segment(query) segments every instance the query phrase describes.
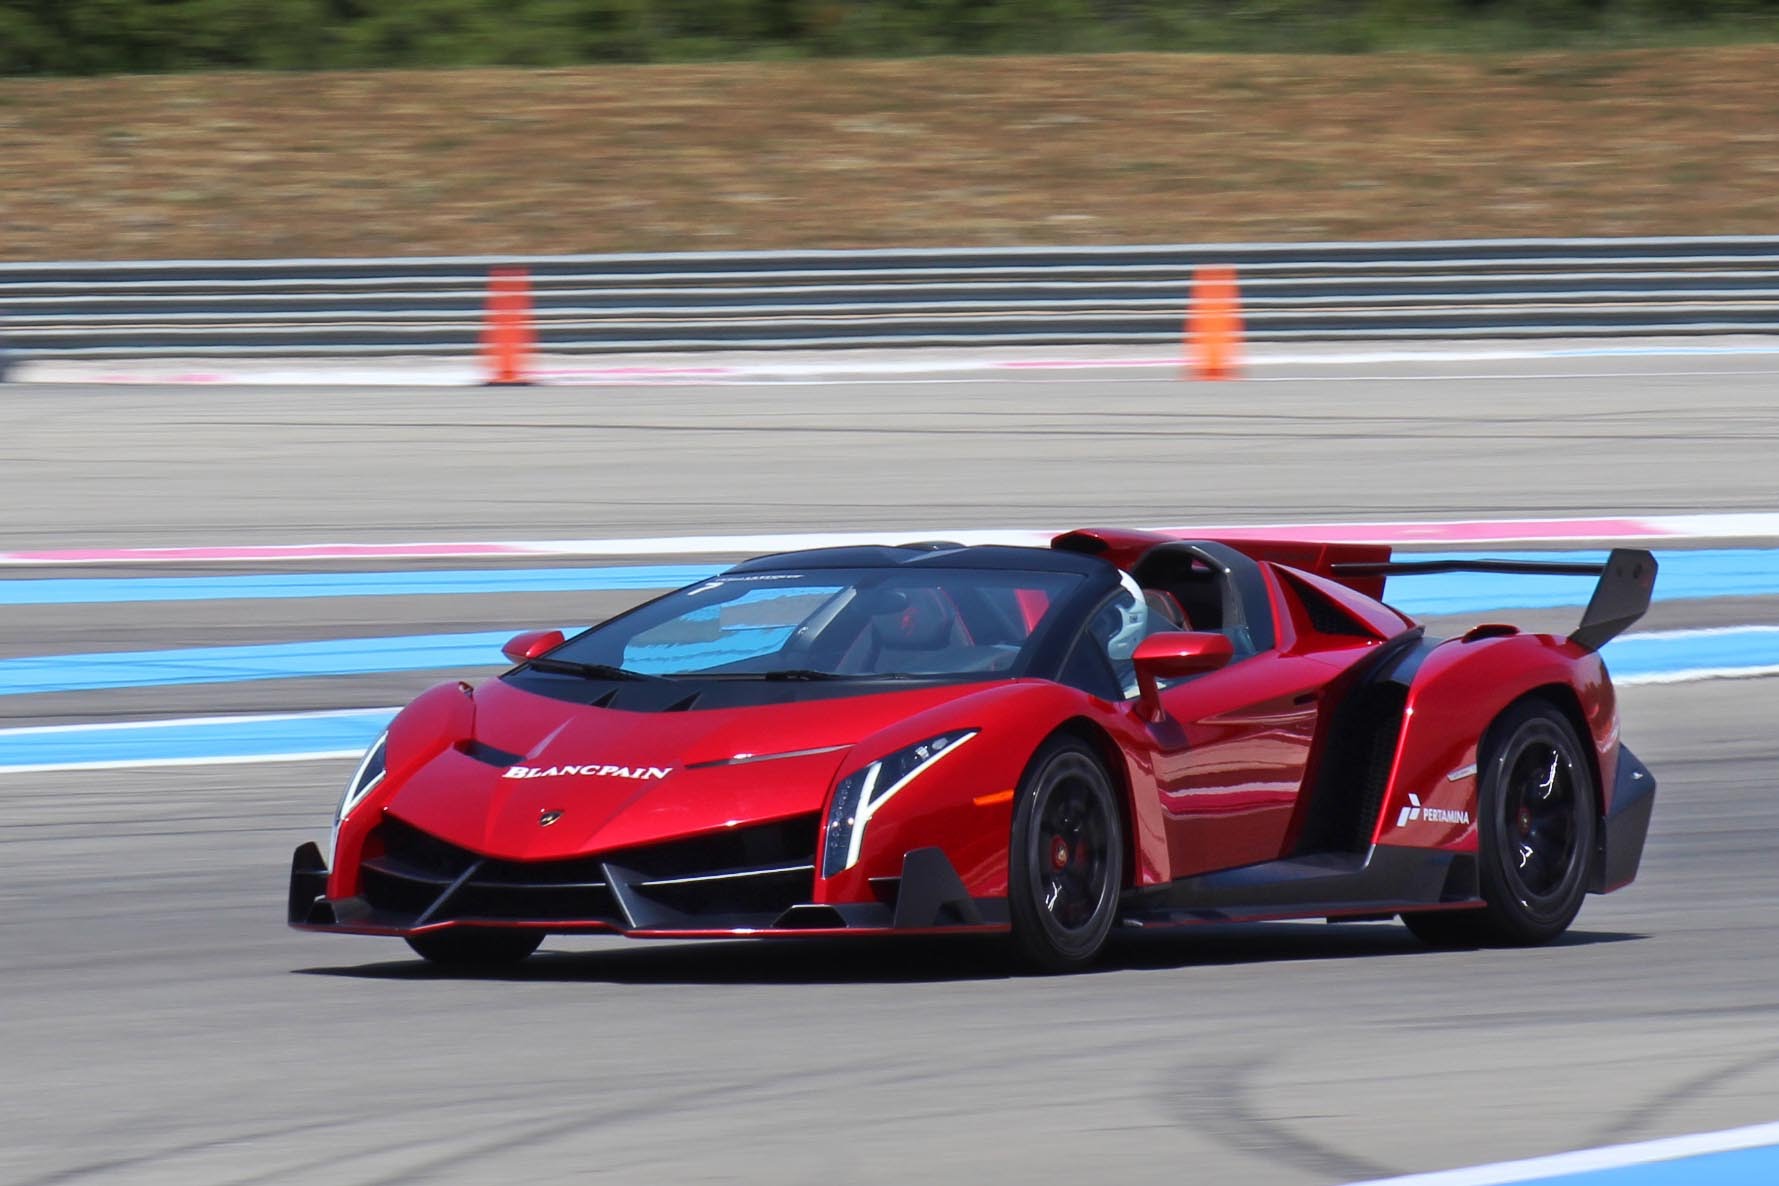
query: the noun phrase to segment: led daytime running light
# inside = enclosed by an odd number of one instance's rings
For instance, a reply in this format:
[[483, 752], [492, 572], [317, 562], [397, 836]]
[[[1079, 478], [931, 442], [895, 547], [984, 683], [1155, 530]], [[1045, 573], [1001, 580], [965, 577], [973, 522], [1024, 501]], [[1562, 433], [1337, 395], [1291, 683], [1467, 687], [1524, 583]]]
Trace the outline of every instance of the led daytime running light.
[[368, 750], [349, 782], [336, 815], [336, 822], [343, 822], [355, 807], [379, 785], [386, 773], [386, 759], [387, 731]]
[[898, 750], [850, 774], [837, 786], [830, 812], [823, 857], [823, 877], [832, 877], [856, 864], [860, 857], [865, 827], [874, 814], [898, 792], [943, 757], [951, 753], [979, 732], [975, 729], [948, 732]]

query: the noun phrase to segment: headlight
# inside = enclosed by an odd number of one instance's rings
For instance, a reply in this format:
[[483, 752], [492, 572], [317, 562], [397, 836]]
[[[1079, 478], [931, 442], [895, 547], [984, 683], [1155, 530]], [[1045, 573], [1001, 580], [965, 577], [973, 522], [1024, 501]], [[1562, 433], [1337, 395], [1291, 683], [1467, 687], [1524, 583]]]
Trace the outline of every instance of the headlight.
[[972, 729], [945, 733], [904, 748], [867, 765], [844, 778], [837, 787], [829, 816], [823, 860], [823, 877], [832, 877], [857, 863], [867, 822], [880, 807], [929, 767], [979, 732]]
[[386, 772], [386, 749], [388, 734], [386, 730], [370, 747], [348, 783], [334, 816], [330, 837], [328, 860], [332, 862], [340, 826], [358, 804], [380, 784]]

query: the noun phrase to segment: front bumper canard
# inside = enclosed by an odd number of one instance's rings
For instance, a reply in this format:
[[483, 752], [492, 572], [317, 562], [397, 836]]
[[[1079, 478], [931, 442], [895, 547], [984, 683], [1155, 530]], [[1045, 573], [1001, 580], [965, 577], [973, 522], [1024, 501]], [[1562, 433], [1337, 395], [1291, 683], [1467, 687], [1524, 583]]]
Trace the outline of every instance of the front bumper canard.
[[329, 872], [318, 846], [312, 842], [306, 842], [298, 847], [293, 854], [288, 901], [288, 922], [290, 926], [330, 925], [337, 920], [326, 896]]

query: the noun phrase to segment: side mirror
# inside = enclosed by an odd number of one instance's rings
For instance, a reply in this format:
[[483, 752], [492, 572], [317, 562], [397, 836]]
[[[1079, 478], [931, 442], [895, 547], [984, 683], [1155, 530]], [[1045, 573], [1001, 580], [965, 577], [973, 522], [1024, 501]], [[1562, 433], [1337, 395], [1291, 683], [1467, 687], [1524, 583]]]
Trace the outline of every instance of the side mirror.
[[1158, 683], [1162, 679], [1182, 677], [1220, 669], [1233, 659], [1233, 647], [1227, 635], [1210, 632], [1164, 632], [1151, 635], [1140, 642], [1132, 657], [1139, 686], [1141, 703], [1150, 719], [1157, 719], [1161, 714]]
[[535, 630], [520, 633], [503, 645], [502, 652], [513, 663], [520, 664], [543, 655], [564, 643], [565, 637], [560, 630]]

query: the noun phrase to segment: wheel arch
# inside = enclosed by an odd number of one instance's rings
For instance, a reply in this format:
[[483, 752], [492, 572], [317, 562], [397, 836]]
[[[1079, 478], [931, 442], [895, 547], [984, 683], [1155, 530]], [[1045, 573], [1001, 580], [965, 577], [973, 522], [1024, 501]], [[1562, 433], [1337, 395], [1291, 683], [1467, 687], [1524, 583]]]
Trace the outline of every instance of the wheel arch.
[[[1616, 701], [1599, 657], [1551, 636], [1515, 633], [1448, 640], [1431, 649], [1409, 686], [1404, 731], [1372, 842], [1472, 853], [1477, 849], [1478, 769], [1489, 728], [1516, 705], [1533, 698], [1548, 702], [1572, 726], [1588, 760], [1598, 819], [1607, 801], [1603, 790], [1613, 773], [1617, 742]], [[1457, 823], [1453, 812], [1469, 815], [1469, 822]], [[1436, 812], [1414, 812], [1416, 806], [1437, 808]]]
[[1490, 722], [1490, 728], [1516, 707], [1531, 702], [1542, 702], [1549, 705], [1562, 715], [1574, 730], [1576, 738], [1587, 762], [1596, 819], [1604, 819], [1605, 798], [1600, 759], [1582, 703], [1574, 687], [1566, 683], [1552, 682], [1529, 689], [1502, 707]]
[[1607, 789], [1602, 772], [1602, 757], [1595, 737], [1589, 726], [1583, 704], [1574, 687], [1563, 683], [1549, 683], [1529, 690], [1506, 705], [1496, 716], [1496, 722], [1520, 704], [1541, 702], [1550, 706], [1568, 722], [1573, 730], [1587, 765], [1596, 826], [1593, 850], [1590, 854], [1589, 885], [1596, 893], [1605, 889], [1600, 880], [1607, 856], [1607, 822], [1608, 816]]
[[1123, 751], [1111, 734], [1101, 725], [1087, 717], [1076, 715], [1064, 720], [1044, 738], [1033, 754], [1057, 738], [1073, 737], [1092, 747], [1112, 781], [1119, 810], [1123, 855], [1123, 890], [1134, 884], [1136, 863], [1133, 790]]
[[[1106, 759], [1117, 750], [1104, 729], [1091, 720], [1081, 692], [1049, 682], [1027, 681], [991, 687], [896, 722], [857, 747], [859, 755], [886, 753], [947, 729], [973, 728], [983, 736], [900, 791], [872, 818], [856, 865], [818, 883], [818, 902], [872, 900], [871, 880], [899, 876], [908, 851], [933, 846], [943, 850], [973, 897], [1004, 897], [1009, 881], [1008, 832], [1014, 813], [1016, 792], [1040, 749], [1058, 734], [1074, 728], [1114, 777], [1113, 788], [1123, 787], [1128, 776], [1121, 761]], [[832, 786], [822, 808], [825, 817], [832, 807]], [[857, 762], [849, 760], [836, 773], [836, 779]]]
[[[1035, 746], [1020, 779], [1020, 793], [1009, 825], [1007, 903], [1013, 946], [1023, 960], [1038, 970], [1057, 972], [1075, 971], [1095, 960], [1120, 920], [1131, 860], [1129, 783], [1120, 748], [1111, 733], [1089, 718], [1078, 714], [1062, 718]], [[1080, 766], [1091, 758], [1104, 775], [1101, 792], [1110, 798], [1116, 824], [1122, 831], [1119, 845], [1104, 848], [1106, 863], [1118, 859], [1121, 869], [1090, 874], [1095, 897], [1087, 917], [1072, 921], [1057, 914], [1054, 901], [1044, 890], [1046, 860], [1041, 844], [1046, 780], [1059, 758], [1068, 761], [1075, 771], [1063, 777], [1081, 780]], [[1067, 866], [1077, 863], [1071, 846], [1064, 849]]]

